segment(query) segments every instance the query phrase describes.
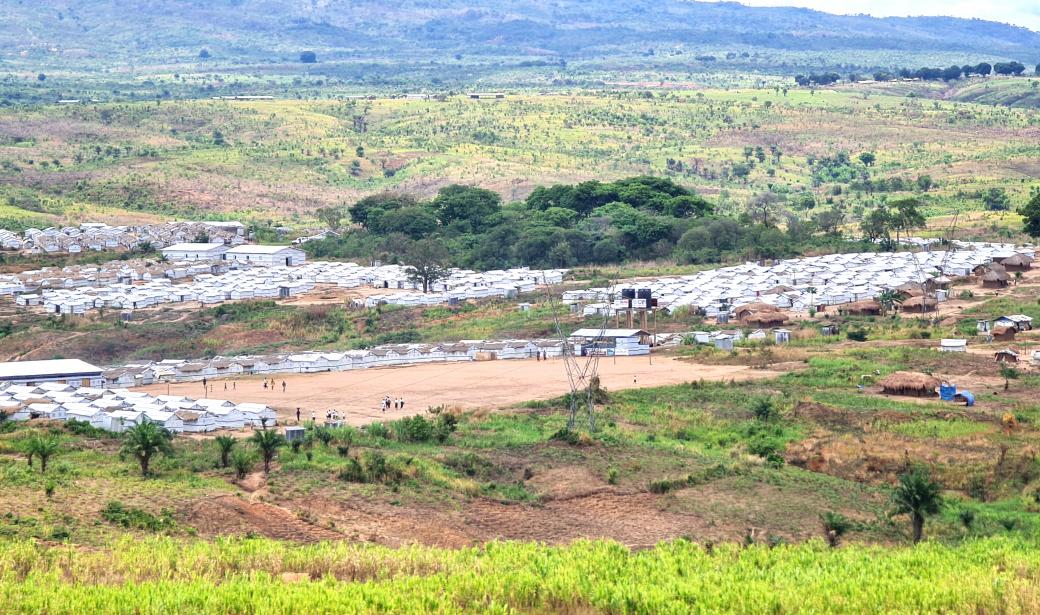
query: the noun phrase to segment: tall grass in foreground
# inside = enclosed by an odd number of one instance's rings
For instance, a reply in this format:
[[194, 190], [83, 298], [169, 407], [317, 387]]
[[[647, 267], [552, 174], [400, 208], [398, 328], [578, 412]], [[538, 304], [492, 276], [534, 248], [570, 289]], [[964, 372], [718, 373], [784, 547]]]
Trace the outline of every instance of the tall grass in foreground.
[[85, 551], [73, 546], [45, 546], [29, 541], [0, 543], [0, 612], [7, 613], [332, 613], [507, 613], [556, 612], [579, 613], [950, 613], [1019, 613], [1040, 611], [1040, 551], [1035, 543], [1005, 538], [971, 541], [952, 546], [926, 542], [915, 548], [849, 546], [832, 550], [817, 542], [771, 548], [724, 545], [710, 550], [682, 540], [634, 553], [612, 542], [578, 542], [566, 547], [549, 547], [533, 543], [498, 543], [454, 551], [412, 546], [400, 550], [343, 543], [298, 545], [265, 540], [227, 539], [210, 542], [179, 542], [170, 538], [122, 539], [106, 549]]

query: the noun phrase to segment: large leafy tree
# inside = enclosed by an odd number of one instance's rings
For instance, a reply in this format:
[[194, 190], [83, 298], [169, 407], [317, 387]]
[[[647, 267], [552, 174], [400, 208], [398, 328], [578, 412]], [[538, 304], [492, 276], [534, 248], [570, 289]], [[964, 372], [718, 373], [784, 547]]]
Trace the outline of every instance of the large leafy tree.
[[920, 542], [923, 537], [923, 530], [926, 518], [939, 512], [942, 506], [941, 488], [937, 482], [933, 481], [928, 471], [920, 467], [916, 467], [900, 476], [898, 484], [892, 496], [894, 507], [893, 514], [908, 514], [911, 520], [914, 544]]
[[424, 293], [428, 293], [433, 283], [447, 277], [449, 270], [450, 254], [442, 241], [435, 239], [423, 239], [412, 243], [407, 247], [404, 258], [406, 266], [406, 273], [410, 281], [420, 284]]
[[431, 204], [438, 215], [442, 224], [446, 226], [452, 225], [464, 232], [478, 232], [488, 227], [501, 208], [501, 197], [493, 191], [469, 186], [457, 185], [450, 185], [441, 189]]
[[120, 455], [124, 457], [131, 456], [137, 460], [140, 466], [142, 476], [147, 477], [149, 473], [150, 462], [155, 455], [160, 454], [169, 455], [173, 453], [171, 432], [150, 422], [146, 422], [126, 430], [124, 435]]

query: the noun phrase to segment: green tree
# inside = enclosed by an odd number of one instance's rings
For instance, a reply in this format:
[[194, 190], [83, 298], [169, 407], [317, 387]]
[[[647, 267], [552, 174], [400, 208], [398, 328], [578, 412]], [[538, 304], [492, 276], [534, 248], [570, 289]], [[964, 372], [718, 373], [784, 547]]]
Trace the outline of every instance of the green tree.
[[321, 207], [316, 210], [316, 217], [330, 229], [337, 232], [342, 226], [342, 220], [346, 217], [348, 212], [341, 206], [332, 206], [328, 207]]
[[243, 448], [238, 448], [232, 453], [230, 461], [238, 480], [244, 479], [247, 474], [251, 472], [255, 464], [256, 460], [255, 454], [251, 451]]
[[283, 436], [273, 431], [264, 430], [256, 432], [251, 436], [250, 440], [260, 453], [263, 463], [265, 475], [269, 473], [271, 462], [277, 454], [278, 449], [285, 445], [285, 440]]
[[45, 473], [49, 459], [60, 452], [61, 446], [60, 440], [55, 436], [34, 435], [26, 442], [25, 446], [26, 452], [30, 460], [30, 466], [32, 465], [31, 460], [34, 457], [38, 458], [40, 462], [41, 473]]
[[883, 243], [889, 243], [891, 240], [890, 233], [893, 227], [894, 222], [891, 214], [887, 208], [883, 206], [878, 206], [862, 219], [860, 225], [861, 230], [865, 238], [870, 241], [879, 241]]
[[317, 63], [317, 58], [316, 53], [312, 51], [304, 51], [299, 54], [299, 59], [301, 63]]
[[861, 162], [866, 166], [873, 166], [876, 160], [876, 155], [872, 152], [863, 152], [858, 157]]
[[204, 48], [203, 49], [202, 48], [197, 56], [201, 59], [207, 59], [211, 57], [211, 54], [208, 49]]
[[908, 235], [914, 229], [920, 228], [925, 225], [926, 220], [919, 208], [919, 202], [915, 199], [900, 199], [890, 203], [892, 227], [896, 231], [898, 240], [901, 232]]
[[902, 303], [902, 295], [896, 291], [889, 289], [880, 292], [875, 298], [881, 307], [883, 314], [887, 315], [891, 311], [899, 304]]
[[929, 472], [922, 467], [916, 467], [911, 470], [900, 475], [899, 482], [892, 496], [894, 507], [893, 514], [909, 514], [912, 524], [913, 540], [916, 545], [922, 539], [924, 524], [927, 517], [938, 513], [943, 505], [940, 485], [932, 480]]
[[123, 439], [123, 443], [120, 452], [120, 457], [132, 456], [137, 460], [140, 466], [142, 477], [147, 477], [149, 473], [150, 460], [157, 454], [171, 455], [173, 453], [171, 432], [152, 423], [146, 422], [126, 430]]
[[457, 185], [450, 185], [441, 189], [431, 204], [438, 215], [442, 224], [447, 225], [455, 224], [463, 231], [478, 232], [490, 226], [494, 215], [501, 210], [501, 197], [493, 191], [469, 186]]
[[1017, 213], [1023, 217], [1024, 227], [1024, 232], [1031, 237], [1036, 238], [1040, 237], [1040, 189], [1034, 188], [1029, 201], [1025, 205], [1018, 209]]
[[406, 266], [405, 271], [409, 280], [421, 285], [424, 293], [429, 293], [433, 283], [446, 277], [449, 273], [450, 254], [441, 241], [434, 239], [423, 239], [411, 243], [406, 249], [404, 259]]
[[987, 210], [994, 211], [1005, 211], [1010, 209], [1010, 199], [1006, 191], [1002, 188], [990, 188], [982, 193], [981, 198]]
[[222, 468], [227, 468], [229, 465], [229, 457], [236, 444], [236, 439], [231, 436], [226, 435], [216, 436], [214, 441], [218, 448]]
[[825, 538], [830, 547], [834, 548], [838, 546], [839, 541], [842, 536], [852, 529], [853, 524], [846, 516], [839, 512], [828, 511], [821, 515], [821, 522], [824, 530]]

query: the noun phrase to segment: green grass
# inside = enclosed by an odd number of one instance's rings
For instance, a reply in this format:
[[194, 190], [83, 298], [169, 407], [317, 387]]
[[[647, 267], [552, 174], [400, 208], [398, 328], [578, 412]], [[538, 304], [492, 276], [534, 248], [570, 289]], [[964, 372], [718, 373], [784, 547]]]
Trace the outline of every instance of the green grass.
[[996, 430], [993, 426], [966, 420], [953, 420], [925, 419], [897, 424], [890, 429], [894, 432], [917, 438], [950, 439], [960, 438], [987, 433]]
[[[974, 540], [955, 547], [931, 543], [912, 548], [849, 547], [830, 550], [818, 542], [793, 546], [743, 548], [725, 545], [709, 550], [682, 540], [635, 553], [609, 542], [578, 542], [565, 548], [503, 542], [454, 551], [409, 546], [401, 550], [341, 544], [294, 546], [263, 540], [232, 540], [213, 543], [152, 539], [143, 541], [122, 540], [100, 550], [84, 551], [59, 546], [44, 547], [32, 542], [7, 542], [0, 552], [0, 599], [10, 613], [168, 613], [396, 612], [401, 613], [621, 612], [634, 614], [719, 613], [1031, 612], [1037, 605], [1035, 585], [1040, 577], [1040, 560], [1035, 542], [1011, 539]], [[306, 579], [299, 582], [283, 582], [283, 573]]]

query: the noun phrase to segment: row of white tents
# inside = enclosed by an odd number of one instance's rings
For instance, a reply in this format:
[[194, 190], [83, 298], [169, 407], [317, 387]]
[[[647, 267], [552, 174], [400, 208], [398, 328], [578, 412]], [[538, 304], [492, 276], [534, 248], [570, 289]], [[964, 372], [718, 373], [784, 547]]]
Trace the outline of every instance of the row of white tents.
[[[415, 291], [417, 283], [408, 279], [408, 272], [401, 266], [362, 267], [353, 263], [318, 262], [296, 266], [259, 267], [247, 266], [217, 274], [211, 273], [211, 268], [225, 266], [202, 262], [166, 264], [165, 276], [134, 283], [111, 283], [91, 285], [69, 285], [65, 287], [44, 289], [38, 293], [16, 293], [15, 302], [22, 307], [42, 306], [45, 312], [60, 314], [84, 314], [91, 310], [107, 308], [125, 310], [143, 309], [170, 303], [193, 302], [210, 305], [239, 300], [288, 298], [312, 292], [319, 283], [344, 288], [369, 287]], [[359, 301], [368, 308], [380, 304], [405, 305], [430, 305], [491, 297], [512, 297], [521, 292], [532, 292], [540, 282], [559, 283], [566, 270], [534, 270], [520, 268], [479, 273], [465, 270], [453, 270], [448, 277], [435, 283], [432, 292], [388, 292]], [[190, 276], [189, 282], [175, 283], [171, 280]]]
[[76, 226], [43, 229], [29, 228], [20, 235], [9, 230], [0, 230], [0, 249], [22, 251], [34, 254], [75, 254], [88, 251], [109, 251], [130, 250], [149, 244], [157, 249], [174, 244], [193, 240], [204, 233], [213, 241], [220, 241], [233, 245], [244, 243], [246, 226], [237, 222], [172, 222], [168, 223], [130, 226], [112, 226], [102, 223], [86, 223]]
[[236, 404], [229, 401], [214, 399], [192, 399], [180, 396], [166, 395], [154, 396], [121, 388], [111, 389], [79, 387], [56, 382], [47, 382], [34, 385], [0, 384], [0, 409], [12, 420], [44, 419], [49, 420], [77, 420], [106, 431], [121, 432], [146, 422], [152, 423], [174, 432], [206, 432], [221, 429], [240, 429], [246, 426], [262, 427], [276, 425], [276, 413], [266, 405], [251, 403]]
[[[689, 276], [661, 278], [610, 288], [567, 291], [562, 298], [565, 303], [582, 303], [586, 312], [601, 313], [613, 309], [607, 301], [619, 299], [621, 286], [651, 289], [660, 309], [671, 311], [681, 307], [695, 308], [713, 317], [727, 306], [731, 309], [750, 303], [759, 302], [802, 312], [813, 306], [837, 305], [876, 297], [881, 292], [909, 283], [922, 283], [932, 279], [970, 275], [975, 267], [1019, 253], [1033, 255], [1034, 248], [990, 243], [962, 244], [963, 249], [943, 251], [851, 253], [783, 260], [770, 265], [748, 264], [703, 271]], [[945, 293], [939, 293], [939, 301], [945, 298]]]
[[[367, 350], [336, 352], [306, 352], [279, 354], [237, 356], [190, 360], [170, 360], [136, 363], [106, 369], [104, 375], [106, 386], [133, 387], [168, 381], [188, 381], [233, 379], [242, 376], [326, 372], [409, 365], [437, 362], [454, 362], [487, 360], [531, 359], [541, 352], [547, 359], [561, 356], [565, 348], [560, 339], [540, 339], [536, 340], [506, 340], [498, 341], [468, 340], [447, 344], [406, 344], [381, 346]], [[574, 352], [580, 353], [580, 347], [572, 347]]]

